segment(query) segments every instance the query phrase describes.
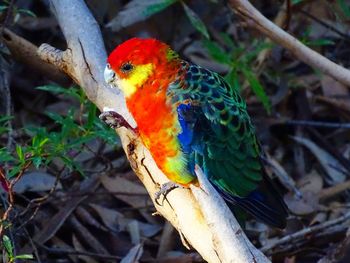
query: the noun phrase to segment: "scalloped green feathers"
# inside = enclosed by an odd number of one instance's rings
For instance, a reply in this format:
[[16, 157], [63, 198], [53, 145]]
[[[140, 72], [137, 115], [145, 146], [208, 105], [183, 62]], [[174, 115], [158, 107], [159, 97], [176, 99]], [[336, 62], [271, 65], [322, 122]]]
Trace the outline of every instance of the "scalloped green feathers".
[[182, 68], [177, 79], [168, 87], [168, 95], [171, 99], [171, 103], [177, 106], [178, 118], [182, 128], [182, 132], [178, 137], [189, 162], [188, 169], [192, 172], [195, 163], [199, 164], [212, 183], [228, 202], [248, 212], [257, 218], [270, 225], [282, 228], [286, 225], [287, 209], [283, 201], [270, 180], [265, 174], [261, 159], [261, 151], [255, 135], [255, 130], [246, 111], [246, 105], [236, 90], [232, 89], [220, 75], [190, 63], [182, 62]]

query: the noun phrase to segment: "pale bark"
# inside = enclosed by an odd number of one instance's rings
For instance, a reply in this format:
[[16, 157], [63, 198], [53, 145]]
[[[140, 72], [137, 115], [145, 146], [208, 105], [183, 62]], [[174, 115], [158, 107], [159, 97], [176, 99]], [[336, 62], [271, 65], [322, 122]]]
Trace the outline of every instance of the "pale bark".
[[[222, 200], [198, 170], [203, 189], [192, 186], [193, 195], [190, 189], [177, 189], [168, 194], [167, 199], [161, 207], [154, 202], [155, 193], [159, 190], [159, 186], [169, 180], [160, 172], [148, 151], [142, 144], [139, 138], [124, 127], [116, 130], [122, 142], [125, 151], [133, 169], [148, 191], [159, 214], [163, 216], [178, 230], [185, 246], [191, 246], [198, 251], [207, 262], [269, 262], [267, 258], [251, 244]], [[67, 41], [68, 47], [66, 51], [60, 51], [46, 44], [42, 45], [38, 51], [41, 58], [63, 70], [79, 84], [93, 103], [101, 110], [106, 107], [114, 109], [128, 120], [131, 125], [135, 125], [126, 108], [123, 96], [114, 89], [108, 88], [103, 79], [103, 73], [106, 62], [106, 53], [98, 25], [83, 1], [59, 0], [61, 1], [50, 0], [51, 4], [60, 26]]]

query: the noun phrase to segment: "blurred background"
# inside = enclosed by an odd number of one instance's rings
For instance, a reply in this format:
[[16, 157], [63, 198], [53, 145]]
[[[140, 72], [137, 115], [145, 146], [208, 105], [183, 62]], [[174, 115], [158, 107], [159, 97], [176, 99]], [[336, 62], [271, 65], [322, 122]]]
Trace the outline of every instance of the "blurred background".
[[[26, 261], [47, 262], [203, 262], [197, 251], [185, 249], [176, 230], [160, 216], [152, 215], [155, 211], [146, 191], [132, 171], [115, 132], [98, 119], [99, 112], [69, 77], [52, 67], [48, 67], [36, 57], [36, 47], [45, 42], [65, 51], [66, 43], [47, 0], [0, 1], [1, 42], [0, 47], [0, 148], [1, 215], [8, 210], [12, 201], [9, 215], [2, 220], [2, 254], [4, 262]], [[200, 1], [158, 0], [143, 1], [87, 0], [86, 4], [100, 25], [108, 54], [121, 42], [133, 37], [153, 37], [166, 42], [185, 59], [222, 74], [234, 89], [238, 89], [247, 102], [249, 112], [256, 127], [257, 134], [267, 155], [267, 170], [280, 189], [291, 212], [287, 228], [283, 231], [272, 229], [252, 219], [247, 222], [246, 231], [253, 243], [276, 262], [350, 262], [350, 177], [350, 103], [349, 88], [294, 58], [290, 52], [271, 42], [258, 32], [253, 30], [234, 14], [227, 1], [215, 0]], [[293, 35], [306, 45], [339, 64], [349, 68], [350, 61], [350, 1], [346, 0], [261, 0], [251, 0], [252, 4], [268, 18]]]

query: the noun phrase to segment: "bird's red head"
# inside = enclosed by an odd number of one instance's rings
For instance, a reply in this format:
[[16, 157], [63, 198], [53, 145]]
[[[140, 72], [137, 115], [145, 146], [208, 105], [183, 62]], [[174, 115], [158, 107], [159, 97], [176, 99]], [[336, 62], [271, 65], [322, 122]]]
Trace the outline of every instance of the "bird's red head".
[[166, 68], [171, 61], [178, 58], [177, 54], [167, 45], [164, 43], [155, 39], [147, 39], [133, 38], [126, 41], [115, 48], [108, 58], [108, 64], [105, 73], [106, 82], [116, 82], [115, 85], [122, 89], [127, 97], [135, 92], [137, 88], [143, 85], [148, 78], [152, 76], [155, 71], [160, 71]]

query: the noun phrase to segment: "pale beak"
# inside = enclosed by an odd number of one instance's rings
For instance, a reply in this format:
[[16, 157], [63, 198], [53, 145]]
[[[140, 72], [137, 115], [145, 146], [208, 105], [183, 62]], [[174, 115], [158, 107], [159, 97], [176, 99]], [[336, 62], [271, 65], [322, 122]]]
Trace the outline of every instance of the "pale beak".
[[108, 84], [112, 84], [114, 81], [116, 77], [115, 73], [111, 68], [109, 64], [107, 64], [104, 71], [104, 78], [105, 80]]

